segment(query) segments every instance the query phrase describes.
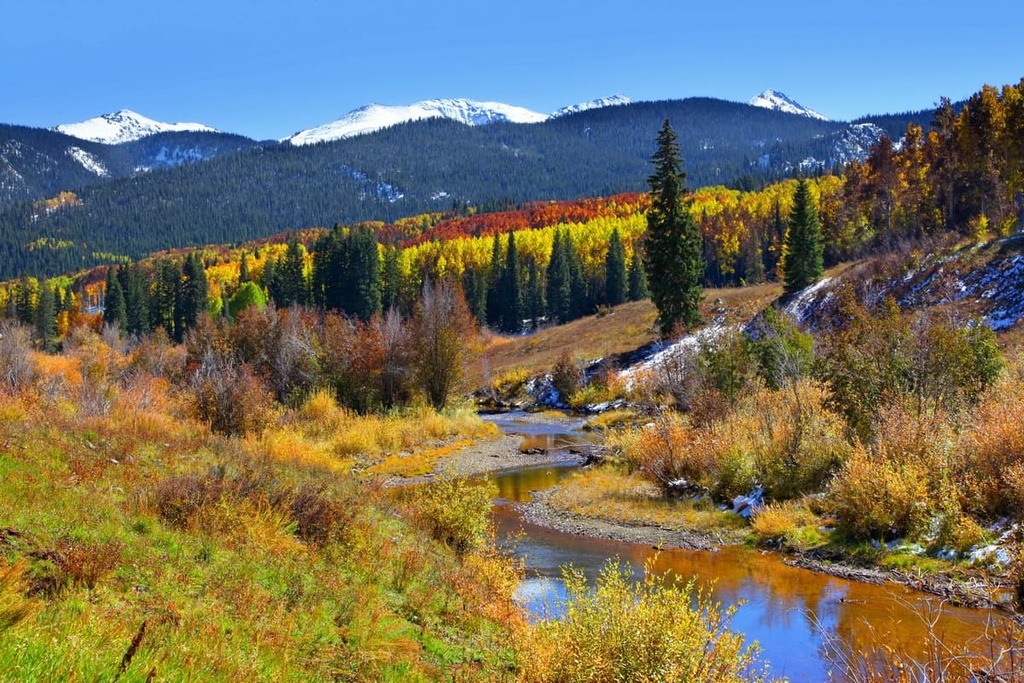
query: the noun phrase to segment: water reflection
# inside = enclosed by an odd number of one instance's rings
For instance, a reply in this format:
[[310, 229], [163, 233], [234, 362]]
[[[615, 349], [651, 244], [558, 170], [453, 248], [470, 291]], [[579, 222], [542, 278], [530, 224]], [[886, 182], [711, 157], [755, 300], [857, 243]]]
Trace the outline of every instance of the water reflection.
[[[794, 681], [818, 681], [826, 679], [832, 666], [828, 656], [830, 648], [846, 654], [860, 652], [884, 643], [909, 658], [926, 659], [930, 651], [926, 622], [934, 620], [936, 633], [950, 646], [967, 644], [982, 633], [991, 612], [942, 607], [935, 598], [894, 586], [880, 586], [850, 582], [788, 566], [778, 555], [729, 546], [715, 553], [669, 549], [660, 552], [648, 546], [568, 534], [526, 523], [511, 503], [529, 501], [529, 492], [552, 486], [575, 472], [568, 466], [545, 466], [500, 473], [492, 478], [500, 490], [493, 516], [504, 544], [524, 560], [528, 576], [518, 590], [526, 606], [535, 616], [564, 597], [560, 567], [570, 564], [594, 578], [610, 557], [621, 558], [639, 579], [646, 562], [652, 561], [657, 572], [692, 580], [724, 605], [742, 603], [733, 620], [734, 628], [759, 642], [776, 675], [783, 675]], [[530, 425], [536, 436], [538, 425]]]

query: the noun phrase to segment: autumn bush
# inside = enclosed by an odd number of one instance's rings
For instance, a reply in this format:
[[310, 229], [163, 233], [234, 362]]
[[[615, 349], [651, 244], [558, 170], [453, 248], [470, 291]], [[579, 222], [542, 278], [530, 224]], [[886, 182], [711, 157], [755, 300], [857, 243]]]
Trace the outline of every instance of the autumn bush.
[[53, 547], [37, 550], [31, 553], [33, 567], [30, 594], [53, 597], [60, 594], [71, 587], [77, 586], [92, 589], [121, 563], [121, 544], [116, 541], [87, 539], [67, 537], [59, 540]]
[[209, 354], [192, 374], [190, 400], [193, 415], [200, 420], [209, 424], [213, 432], [228, 435], [241, 435], [262, 430], [269, 425], [276, 411], [273, 397], [262, 382], [248, 366], [236, 364], [232, 361]]
[[658, 416], [648, 425], [616, 439], [615, 443], [631, 466], [642, 471], [662, 485], [682, 479], [706, 488], [722, 500], [748, 493], [756, 486], [761, 485], [770, 499], [785, 500], [821, 490], [846, 458], [851, 448], [844, 438], [842, 421], [823, 407], [824, 395], [820, 388], [807, 381], [802, 381], [783, 391], [774, 391], [763, 387], [745, 397], [720, 420], [703, 427], [694, 425], [692, 417], [671, 413]]
[[551, 385], [557, 393], [560, 401], [567, 404], [575, 393], [584, 386], [585, 380], [582, 361], [566, 350], [560, 355], [551, 371]]
[[521, 639], [519, 658], [523, 682], [600, 683], [607, 681], [651, 681], [689, 683], [755, 681], [769, 680], [755, 646], [746, 647], [743, 636], [731, 630], [731, 618], [735, 608], [725, 609], [689, 585], [658, 577], [648, 565], [643, 581], [635, 582], [628, 568], [611, 561], [601, 572], [592, 590], [582, 572], [568, 568], [563, 575], [568, 596], [563, 612], [538, 623]]
[[827, 488], [826, 507], [835, 517], [838, 529], [852, 539], [871, 540], [890, 539], [916, 535], [924, 529], [930, 516], [929, 505], [928, 472], [921, 464], [880, 447], [874, 453], [862, 445], [858, 445]]
[[447, 478], [435, 481], [431, 485], [418, 488], [413, 496], [414, 516], [425, 530], [434, 538], [445, 543], [458, 553], [465, 553], [483, 546], [489, 540], [491, 527], [489, 513], [491, 501], [495, 494], [492, 486], [472, 483], [462, 478]]
[[0, 389], [10, 393], [15, 393], [29, 387], [35, 379], [35, 371], [32, 359], [31, 342], [29, 330], [24, 327], [4, 320], [0, 325]]
[[750, 529], [757, 540], [758, 544], [772, 546], [793, 543], [799, 541], [806, 528], [817, 526], [817, 517], [806, 507], [802, 501], [783, 501], [785, 502], [770, 503], [756, 510], [752, 515]]
[[963, 469], [968, 477], [966, 484], [969, 500], [965, 501], [965, 507], [988, 519], [1010, 515], [1020, 520], [1024, 506], [1024, 400], [1024, 380], [1009, 372], [984, 398], [971, 415], [958, 448], [958, 454], [963, 462]]

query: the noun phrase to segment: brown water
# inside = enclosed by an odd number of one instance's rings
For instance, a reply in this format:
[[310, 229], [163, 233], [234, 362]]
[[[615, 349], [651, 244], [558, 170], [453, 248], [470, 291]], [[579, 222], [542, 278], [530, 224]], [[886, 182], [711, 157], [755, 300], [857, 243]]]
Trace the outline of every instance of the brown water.
[[[990, 611], [943, 607], [936, 598], [897, 586], [880, 586], [851, 582], [787, 566], [778, 555], [732, 546], [713, 552], [670, 549], [659, 552], [648, 546], [568, 534], [526, 523], [512, 503], [528, 501], [530, 492], [550, 487], [576, 471], [571, 465], [522, 468], [492, 476], [499, 489], [494, 515], [501, 539], [525, 561], [527, 576], [520, 588], [520, 595], [530, 612], [539, 616], [547, 606], [564, 597], [560, 567], [570, 564], [594, 577], [610, 558], [620, 558], [639, 577], [646, 562], [652, 557], [659, 572], [672, 572], [685, 579], [693, 578], [725, 606], [743, 602], [733, 619], [733, 627], [759, 643], [775, 674], [797, 681], [822, 681], [833, 671], [834, 680], [842, 680], [834, 654], [863, 652], [883, 644], [905, 656], [919, 661], [927, 658], [930, 639], [927, 622], [935, 622], [931, 630], [950, 647], [968, 643], [980, 636], [989, 620], [1001, 617]], [[564, 425], [523, 424], [506, 415], [499, 423], [506, 432], [526, 434], [528, 445], [552, 437], [553, 448], [566, 448], [581, 442], [572, 440], [572, 430]]]

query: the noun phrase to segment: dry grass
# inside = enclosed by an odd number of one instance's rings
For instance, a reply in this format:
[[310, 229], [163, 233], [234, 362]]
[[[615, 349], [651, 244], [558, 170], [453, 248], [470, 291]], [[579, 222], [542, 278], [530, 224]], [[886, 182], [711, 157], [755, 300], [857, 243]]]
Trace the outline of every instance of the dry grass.
[[785, 502], [768, 504], [755, 512], [751, 520], [751, 530], [760, 545], [799, 544], [807, 541], [809, 536], [816, 537], [819, 518], [801, 501], [786, 501]]
[[724, 515], [707, 501], [672, 500], [665, 497], [659, 488], [645, 478], [635, 475], [629, 475], [606, 467], [586, 471], [575, 476], [555, 489], [547, 501], [553, 507], [589, 517], [636, 525], [658, 525], [668, 528], [707, 531], [720, 531], [724, 529], [741, 529], [746, 523], [741, 518]]
[[[486, 343], [483, 357], [484, 369], [494, 377], [513, 370], [522, 370], [532, 375], [548, 372], [564, 353], [588, 359], [603, 358], [633, 351], [655, 340], [657, 336], [655, 325], [656, 311], [649, 300], [623, 304], [613, 308], [610, 314], [588, 316], [563, 325], [546, 328], [528, 336], [511, 338], [494, 335]], [[723, 317], [726, 325], [744, 323], [781, 294], [781, 285], [776, 282], [739, 288], [707, 289], [702, 307], [705, 321]]]
[[387, 476], [412, 477], [425, 475], [435, 471], [439, 460], [449, 457], [460, 450], [473, 445], [476, 441], [470, 440], [459, 440], [434, 448], [406, 453], [395, 454], [387, 457], [381, 462], [367, 468], [366, 472]]

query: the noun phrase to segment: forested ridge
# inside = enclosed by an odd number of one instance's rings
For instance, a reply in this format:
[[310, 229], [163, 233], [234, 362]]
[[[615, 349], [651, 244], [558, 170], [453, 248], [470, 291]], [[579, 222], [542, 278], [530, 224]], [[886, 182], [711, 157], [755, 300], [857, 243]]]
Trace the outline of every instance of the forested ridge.
[[[727, 184], [752, 189], [795, 173], [801, 161], [814, 157], [828, 168], [840, 162], [835, 149], [848, 124], [821, 121], [721, 100], [694, 98], [685, 100], [641, 103], [587, 111], [537, 124], [495, 124], [475, 128], [444, 120], [417, 121], [368, 135], [305, 147], [229, 139], [241, 151], [229, 154], [219, 146], [217, 158], [89, 185], [79, 164], [74, 173], [43, 184], [34, 199], [73, 189], [82, 204], [57, 212], [42, 212], [29, 200], [0, 209], [0, 277], [14, 277], [23, 273], [53, 275], [125, 257], [136, 259], [160, 249], [216, 243], [237, 243], [291, 229], [373, 220], [392, 222], [402, 217], [467, 205], [483, 208], [533, 200], [563, 200], [643, 190], [654, 134], [666, 117], [677, 127], [692, 186]], [[74, 142], [91, 153], [106, 155], [113, 175], [145, 147], [151, 155], [158, 146], [181, 135], [175, 132], [116, 147]], [[54, 148], [70, 139], [48, 130], [34, 133]], [[177, 158], [187, 157], [187, 144]]]

